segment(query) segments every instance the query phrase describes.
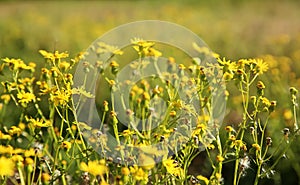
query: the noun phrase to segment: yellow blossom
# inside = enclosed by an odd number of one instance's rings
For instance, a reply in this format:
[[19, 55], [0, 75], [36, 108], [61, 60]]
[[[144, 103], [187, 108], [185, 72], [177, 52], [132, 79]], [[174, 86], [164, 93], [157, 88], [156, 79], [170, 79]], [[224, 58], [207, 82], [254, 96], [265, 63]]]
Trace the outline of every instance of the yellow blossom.
[[153, 48], [148, 48], [150, 49], [144, 50], [146, 56], [151, 56], [158, 57], [162, 56], [162, 53], [159, 51]]
[[18, 137], [22, 132], [22, 131], [19, 127], [13, 126], [9, 129], [8, 133], [11, 135], [11, 136], [16, 134]]
[[37, 118], [37, 119], [30, 118], [29, 120], [28, 118], [29, 123], [33, 125], [35, 127], [47, 127], [51, 126], [51, 122], [49, 120], [45, 120]]
[[[0, 129], [0, 139], [5, 140], [11, 140], [12, 138], [10, 135], [2, 133]], [[1, 154], [1, 150], [0, 152]]]
[[61, 145], [63, 149], [64, 148], [68, 150], [72, 147], [72, 144], [68, 141], [63, 141]]
[[65, 61], [59, 63], [59, 68], [63, 71], [65, 71], [69, 69], [70, 67], [70, 63], [69, 63]]
[[254, 73], [258, 74], [262, 74], [268, 70], [268, 64], [261, 59], [254, 59], [254, 62], [256, 65], [254, 69]]
[[183, 169], [178, 166], [178, 165], [173, 159], [169, 158], [164, 160], [163, 159], [163, 164], [167, 171], [169, 173], [176, 176], [181, 177], [183, 176]]
[[216, 160], [219, 162], [223, 162], [224, 161], [224, 157], [220, 156], [222, 155], [217, 155]]
[[0, 145], [0, 154], [12, 154], [14, 150], [12, 146], [8, 145], [9, 146]]
[[24, 151], [24, 156], [27, 157], [35, 156], [35, 152], [34, 148], [30, 148], [30, 149]]
[[11, 98], [9, 94], [5, 94], [1, 95], [1, 98], [4, 102], [4, 104], [8, 104]]
[[55, 92], [50, 94], [50, 101], [52, 101], [53, 102], [55, 106], [63, 106], [65, 105], [69, 102], [70, 98], [71, 94], [72, 96], [72, 90], [56, 90]]
[[23, 162], [24, 160], [24, 158], [20, 155], [13, 155], [11, 159], [16, 162]]
[[231, 132], [234, 130], [231, 126], [227, 126], [226, 125], [225, 130], [230, 133]]
[[12, 176], [14, 174], [15, 164], [12, 159], [8, 158], [2, 156], [0, 159], [0, 176]]
[[89, 173], [95, 176], [99, 175], [102, 176], [106, 173], [107, 173], [108, 169], [104, 164], [100, 164], [99, 161], [89, 161], [88, 164], [87, 164], [83, 162], [80, 163], [80, 168], [81, 170]]
[[260, 97], [261, 102], [267, 107], [269, 107], [271, 104], [271, 102], [265, 97]]
[[143, 169], [138, 167], [139, 166], [134, 165], [133, 167], [130, 167], [130, 172], [134, 178], [135, 180], [140, 181], [144, 180], [144, 181], [148, 179], [148, 174], [146, 173], [145, 172]]
[[261, 150], [261, 146], [260, 148], [259, 144], [255, 143], [251, 145], [253, 146], [251, 147], [256, 148], [254, 149], [258, 151]]
[[42, 181], [45, 185], [46, 184], [50, 181], [51, 177], [48, 173], [42, 173], [42, 177], [41, 175], [42, 179]]
[[121, 170], [121, 173], [126, 176], [130, 174], [130, 172], [129, 168], [125, 167], [124, 166]]
[[53, 53], [48, 52], [44, 50], [39, 50], [39, 53], [46, 59], [51, 59], [49, 60], [53, 61], [69, 57], [69, 54], [66, 52], [58, 53], [60, 52], [56, 51]]
[[35, 101], [35, 97], [36, 98], [34, 94], [27, 92], [22, 91], [17, 94], [17, 98], [19, 99], [18, 101], [19, 103], [27, 105], [26, 104], [32, 101]]

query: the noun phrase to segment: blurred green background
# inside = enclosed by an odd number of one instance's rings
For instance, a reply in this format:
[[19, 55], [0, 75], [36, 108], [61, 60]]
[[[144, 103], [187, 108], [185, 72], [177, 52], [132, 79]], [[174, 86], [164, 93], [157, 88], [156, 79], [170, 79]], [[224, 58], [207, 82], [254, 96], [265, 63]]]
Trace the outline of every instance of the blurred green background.
[[[10, 57], [23, 59], [27, 62], [36, 62], [42, 64], [43, 60], [37, 50], [42, 49], [50, 51], [68, 51], [72, 57], [89, 47], [92, 42], [106, 32], [122, 24], [140, 20], [153, 19], [169, 21], [186, 27], [194, 32], [204, 40], [212, 50], [229, 59], [234, 60], [241, 58], [264, 57], [270, 65], [270, 71], [264, 78], [268, 87], [267, 95], [278, 102], [278, 108], [269, 129], [276, 145], [276, 136], [281, 134], [282, 128], [292, 126], [292, 120], [284, 117], [284, 113], [290, 105], [288, 88], [295, 85], [299, 90], [300, 83], [300, 0], [255, 0], [251, 1], [241, 0], [216, 0], [206, 1], [202, 0], [182, 1], [135, 1], [0, 1], [0, 58]], [[261, 184], [299, 184], [300, 173], [299, 142], [299, 137], [294, 146], [287, 154], [288, 159], [280, 163], [272, 180], [267, 180]], [[238, 122], [239, 108], [239, 100], [233, 95], [233, 101], [228, 106], [228, 113], [226, 121], [233, 124]], [[245, 180], [241, 184], [247, 184], [247, 177]], [[0, 76], [1, 82], [6, 77]], [[225, 179], [225, 184], [231, 183]], [[253, 173], [250, 169], [249, 176]], [[4, 87], [0, 87], [1, 93]]]

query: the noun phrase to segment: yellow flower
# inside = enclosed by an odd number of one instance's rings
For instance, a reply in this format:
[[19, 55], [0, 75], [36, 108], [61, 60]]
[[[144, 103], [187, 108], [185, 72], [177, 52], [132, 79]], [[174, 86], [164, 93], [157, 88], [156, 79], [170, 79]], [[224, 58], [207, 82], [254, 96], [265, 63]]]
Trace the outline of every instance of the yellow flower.
[[18, 81], [20, 84], [27, 85], [31, 85], [35, 79], [34, 77], [32, 78], [31, 78], [25, 77], [27, 78], [18, 79]]
[[24, 160], [24, 158], [20, 155], [13, 155], [11, 159], [16, 162], [23, 162]]
[[151, 56], [158, 57], [162, 56], [162, 53], [159, 51], [153, 48], [150, 48], [144, 51], [146, 56]]
[[30, 148], [29, 150], [25, 150], [24, 152], [24, 156], [27, 157], [35, 156], [35, 152], [34, 148]]
[[[0, 131], [0, 139], [7, 140], [11, 140], [12, 137], [10, 135], [6, 134], [5, 134]], [[0, 152], [1, 154], [1, 150]], [[0, 144], [0, 146], [1, 146], [1, 145]]]
[[0, 176], [10, 176], [14, 175], [15, 164], [12, 159], [7, 158], [2, 156], [0, 159]]
[[267, 107], [269, 107], [271, 104], [271, 102], [265, 97], [260, 97], [261, 102]]
[[59, 68], [63, 71], [65, 71], [69, 69], [70, 65], [71, 64], [65, 61], [59, 63]]
[[55, 106], [63, 106], [67, 104], [69, 102], [71, 94], [72, 94], [72, 90], [56, 90], [55, 92], [50, 94], [50, 101], [52, 101], [53, 102]]
[[261, 150], [261, 146], [260, 148], [259, 144], [255, 143], [251, 145], [253, 146], [252, 147], [256, 149], [256, 151], [260, 151]]
[[107, 173], [108, 169], [105, 165], [106, 164], [102, 164], [97, 161], [89, 161], [88, 164], [87, 164], [83, 162], [81, 162], [80, 167], [81, 170], [89, 173], [95, 176], [99, 175], [102, 176], [106, 173]]
[[257, 64], [256, 65], [254, 69], [254, 73], [258, 74], [262, 74], [268, 70], [268, 64], [261, 59], [254, 59], [253, 63]]
[[219, 162], [223, 162], [224, 161], [224, 157], [220, 156], [222, 155], [217, 155], [216, 160]]
[[246, 146], [244, 142], [241, 140], [232, 140], [234, 141], [231, 146], [231, 147], [235, 147], [235, 149], [239, 148], [245, 150], [246, 150]]
[[155, 43], [154, 42], [146, 41], [142, 39], [136, 38], [135, 38], [131, 40], [131, 42], [134, 46], [133, 47], [136, 51], [140, 51], [144, 49], [147, 49], [153, 46], [154, 46]]
[[18, 101], [19, 103], [27, 105], [26, 104], [32, 101], [35, 101], [35, 97], [36, 98], [34, 94], [27, 92], [22, 91], [17, 94], [17, 98], [19, 99]]
[[11, 98], [9, 94], [5, 94], [1, 95], [1, 98], [4, 102], [4, 104], [8, 104]]
[[291, 110], [288, 109], [284, 110], [283, 115], [283, 116], [285, 120], [289, 120], [293, 118], [293, 114]]
[[234, 130], [232, 126], [227, 126], [226, 125], [225, 130], [230, 133], [231, 132]]
[[21, 59], [12, 59], [6, 58], [2, 60], [9, 66], [11, 70], [17, 70], [21, 69], [34, 71], [34, 67], [26, 65]]
[[14, 151], [13, 147], [9, 145], [7, 146], [0, 145], [0, 154], [12, 154]]
[[121, 170], [121, 173], [126, 176], [127, 176], [131, 173], [130, 172], [129, 168], [125, 167], [124, 166]]
[[217, 60], [219, 64], [223, 67], [223, 72], [229, 72], [227, 71], [232, 72], [233, 72], [237, 70], [237, 66], [235, 62], [231, 62], [230, 60], [226, 60], [225, 58], [222, 59], [218, 58]]
[[72, 147], [72, 144], [68, 141], [63, 141], [61, 145], [63, 149], [64, 148], [68, 150]]
[[53, 53], [48, 52], [44, 50], [39, 50], [39, 53], [46, 59], [51, 59], [49, 60], [54, 61], [58, 59], [61, 59], [69, 57], [69, 54], [66, 52], [58, 53], [60, 52], [56, 51]]
[[47, 127], [51, 126], [51, 122], [49, 120], [45, 120], [37, 118], [37, 119], [30, 118], [29, 120], [28, 118], [29, 123], [33, 125], [35, 127]]
[[260, 90], [265, 89], [265, 86], [263, 82], [262, 81], [258, 81], [257, 85], [255, 86]]
[[202, 123], [198, 123], [195, 130], [193, 131], [192, 136], [199, 136], [200, 134], [200, 136], [204, 133], [205, 133], [207, 128], [206, 124]]
[[171, 117], [175, 117], [176, 115], [176, 111], [172, 110], [169, 114]]
[[25, 164], [28, 165], [30, 165], [34, 163], [34, 160], [32, 158], [28, 157], [25, 159]]
[[46, 184], [49, 183], [49, 182], [51, 178], [51, 176], [47, 173], [42, 173], [42, 182]]
[[134, 178], [134, 179], [138, 181], [145, 180], [145, 182], [148, 178], [148, 174], [146, 173], [145, 172], [142, 168], [139, 168], [139, 167], [135, 165], [136, 166], [130, 167], [130, 172]]
[[19, 128], [15, 126], [12, 126], [9, 130], [8, 132], [11, 136], [15, 134], [18, 136], [22, 133], [22, 130]]
[[163, 164], [165, 167], [168, 173], [169, 173], [176, 176], [181, 177], [183, 176], [183, 169], [179, 167], [177, 163], [172, 159], [170, 158], [163, 160]]

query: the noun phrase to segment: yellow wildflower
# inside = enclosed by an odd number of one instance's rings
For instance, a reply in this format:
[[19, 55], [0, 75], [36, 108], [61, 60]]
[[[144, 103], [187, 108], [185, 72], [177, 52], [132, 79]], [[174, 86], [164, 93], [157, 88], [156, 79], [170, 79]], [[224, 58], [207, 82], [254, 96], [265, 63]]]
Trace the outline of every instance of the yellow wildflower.
[[134, 179], [138, 181], [147, 180], [148, 178], [148, 174], [146, 173], [145, 172], [142, 168], [139, 168], [139, 167], [135, 165], [136, 166], [130, 167], [130, 172], [134, 178]]
[[225, 130], [230, 133], [231, 132], [234, 130], [232, 126], [227, 126], [226, 125]]
[[63, 71], [67, 71], [70, 67], [70, 63], [69, 63], [65, 61], [59, 63], [59, 68]]
[[56, 90], [55, 92], [50, 94], [50, 101], [52, 101], [53, 102], [55, 106], [60, 106], [58, 105], [62, 106], [66, 105], [69, 101], [70, 97], [72, 93], [72, 90]]
[[30, 102], [33, 101], [35, 101], [36, 98], [34, 94], [27, 92], [22, 91], [17, 94], [17, 98], [19, 99], [18, 102], [22, 104], [26, 104], [25, 105]]
[[262, 74], [268, 70], [268, 64], [261, 59], [254, 59], [253, 63], [257, 64], [256, 65], [254, 69], [254, 73], [258, 74]]
[[18, 136], [22, 133], [22, 130], [19, 128], [15, 126], [12, 126], [9, 130], [8, 132], [11, 136], [15, 134]]
[[293, 118], [293, 114], [291, 110], [289, 109], [285, 109], [287, 110], [284, 110], [283, 114], [283, 118], [286, 120], [289, 120]]
[[51, 126], [51, 122], [49, 120], [45, 120], [37, 118], [37, 119], [30, 118], [29, 120], [28, 118], [29, 123], [33, 125], [35, 127], [47, 127]]
[[255, 143], [251, 145], [253, 146], [251, 147], [255, 148], [256, 151], [260, 151], [261, 150], [261, 146], [260, 148], [259, 144]]
[[24, 158], [20, 155], [13, 155], [11, 159], [16, 162], [23, 162], [24, 160]]
[[271, 102], [265, 97], [260, 97], [261, 102], [267, 107], [269, 107], [271, 104]]
[[0, 145], [0, 154], [12, 154], [14, 151], [13, 147], [9, 145], [7, 146]]
[[47, 173], [42, 173], [42, 181], [44, 184], [48, 184], [51, 178], [51, 176]]
[[172, 110], [169, 114], [171, 117], [175, 117], [176, 115], [176, 111]]
[[168, 173], [169, 173], [176, 176], [181, 177], [183, 176], [183, 169], [179, 167], [177, 163], [172, 159], [170, 158], [163, 160], [163, 164], [165, 167]]
[[9, 94], [5, 94], [1, 95], [1, 98], [4, 102], [4, 104], [8, 104], [11, 98]]
[[63, 141], [61, 145], [63, 149], [64, 148], [68, 150], [72, 147], [72, 144], [68, 141]]
[[49, 60], [54, 61], [58, 59], [61, 59], [69, 57], [69, 54], [66, 52], [58, 53], [60, 52], [56, 51], [53, 53], [48, 52], [44, 50], [39, 50], [39, 53], [46, 59], [51, 59]]
[[0, 159], [0, 176], [10, 176], [14, 175], [15, 164], [12, 159], [8, 158], [2, 156]]
[[24, 85], [32, 85], [32, 84], [35, 79], [34, 77], [30, 78], [26, 77], [27, 78], [18, 79], [18, 82]]
[[24, 156], [27, 157], [35, 156], [35, 152], [34, 148], [30, 148], [29, 150], [25, 150], [24, 152]]
[[224, 161], [224, 157], [220, 156], [222, 155], [217, 155], [216, 160], [219, 162], [223, 162]]
[[144, 51], [146, 56], [151, 56], [158, 57], [162, 56], [162, 53], [159, 51], [153, 48], [150, 48]]
[[97, 161], [89, 161], [88, 164], [87, 164], [83, 162], [80, 163], [80, 168], [81, 170], [89, 173], [95, 176], [99, 175], [102, 176], [106, 173], [107, 173], [108, 169], [104, 164], [101, 164]]
[[[12, 137], [10, 135], [6, 134], [5, 134], [0, 131], [0, 139], [7, 140], [11, 140]], [[1, 150], [0, 152], [1, 154]]]
[[6, 58], [2, 60], [9, 66], [11, 70], [17, 70], [21, 69], [28, 70], [32, 70], [33, 72], [34, 68], [31, 66], [29, 66], [25, 64], [23, 60], [19, 59], [12, 59]]
[[131, 42], [134, 46], [132, 47], [137, 51], [142, 51], [143, 49], [147, 49], [153, 46], [154, 46], [155, 43], [154, 42], [146, 41], [142, 39], [136, 38], [135, 38], [131, 40]]
[[130, 174], [130, 172], [129, 168], [125, 167], [124, 166], [121, 170], [121, 173], [126, 176]]

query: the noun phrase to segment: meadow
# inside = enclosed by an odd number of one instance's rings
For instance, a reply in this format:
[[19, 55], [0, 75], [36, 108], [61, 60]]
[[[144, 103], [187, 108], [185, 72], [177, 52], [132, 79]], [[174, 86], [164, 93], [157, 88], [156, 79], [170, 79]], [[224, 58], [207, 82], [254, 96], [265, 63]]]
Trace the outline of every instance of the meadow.
[[[260, 1], [215, 0], [211, 1], [88, 1], [4, 1], [0, 2], [0, 144], [0, 184], [185, 184], [262, 184], [300, 184], [300, 166], [299, 121], [297, 117], [299, 113], [300, 65], [300, 3], [296, 1]], [[88, 62], [88, 56], [85, 52], [92, 42], [108, 31], [120, 25], [139, 20], [160, 20], [169, 21], [188, 28], [204, 40], [211, 50], [205, 47], [193, 45], [201, 60], [212, 58], [217, 62], [203, 66], [195, 61], [182, 62], [187, 56], [178, 55], [165, 45], [148, 41], [141, 38], [129, 38], [130, 45], [126, 48], [118, 48], [107, 43], [100, 43], [89, 52], [95, 52], [99, 59], [105, 54], [113, 56], [105, 64], [100, 61], [92, 65]], [[147, 78], [138, 81], [122, 80], [118, 76], [129, 58], [138, 60], [129, 67], [146, 74], [148, 68], [163, 76], [163, 79]], [[88, 99], [96, 100], [100, 122], [97, 128], [78, 119], [84, 112]], [[73, 78], [77, 69], [82, 69], [83, 79], [88, 79], [92, 73], [100, 74], [102, 78], [94, 95], [84, 80], [82, 88], [72, 87], [77, 82]], [[221, 83], [220, 97], [226, 99], [226, 111], [222, 112], [226, 118], [216, 125], [212, 124], [218, 121], [212, 108], [215, 84], [218, 88]], [[122, 99], [125, 94], [109, 95], [121, 92], [125, 85], [132, 87], [128, 92], [129, 102]], [[121, 112], [114, 106], [117, 101], [128, 103], [128, 107]], [[212, 84], [208, 81], [215, 75], [223, 81]], [[187, 99], [182, 100], [178, 90], [186, 92]], [[158, 99], [163, 99], [166, 103], [162, 104]], [[166, 74], [159, 71], [166, 68]], [[165, 57], [165, 61], [158, 58]], [[128, 121], [129, 125], [122, 125]]]

